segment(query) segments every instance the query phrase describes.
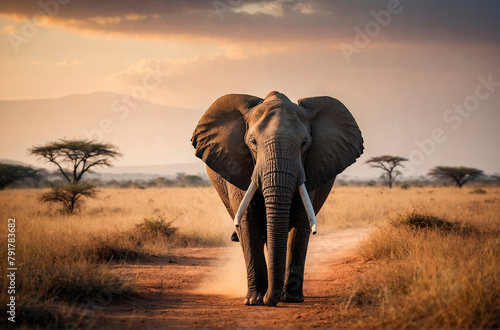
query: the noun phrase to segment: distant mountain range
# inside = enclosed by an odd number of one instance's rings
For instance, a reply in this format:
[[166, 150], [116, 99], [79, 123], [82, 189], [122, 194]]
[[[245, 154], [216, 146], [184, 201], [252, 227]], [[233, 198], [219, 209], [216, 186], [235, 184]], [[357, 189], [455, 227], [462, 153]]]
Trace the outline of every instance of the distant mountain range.
[[[190, 142], [191, 135], [204, 110], [195, 110], [164, 106], [129, 96], [105, 92], [82, 95], [73, 95], [52, 99], [0, 101], [0, 157], [11, 162], [45, 166], [43, 162], [27, 154], [27, 148], [62, 138], [90, 138], [112, 143], [118, 147], [123, 155], [123, 158], [113, 161], [114, 167], [98, 170], [103, 173], [112, 174], [141, 173], [145, 174], [174, 175], [178, 172], [193, 174], [205, 172], [203, 163], [196, 158]], [[141, 166], [148, 164], [167, 164], [169, 165]]]

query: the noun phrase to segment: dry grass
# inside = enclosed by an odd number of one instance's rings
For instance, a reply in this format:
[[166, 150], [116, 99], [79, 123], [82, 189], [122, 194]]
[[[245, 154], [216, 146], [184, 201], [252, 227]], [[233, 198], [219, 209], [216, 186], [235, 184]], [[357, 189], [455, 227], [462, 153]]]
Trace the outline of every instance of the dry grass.
[[386, 223], [390, 219], [394, 219], [400, 214], [416, 208], [420, 208], [440, 215], [447, 219], [453, 219], [460, 215], [464, 217], [480, 214], [485, 217], [484, 222], [499, 222], [496, 211], [500, 201], [500, 188], [482, 188], [486, 193], [477, 193], [477, 188], [464, 187], [460, 189], [453, 187], [429, 187], [402, 189], [398, 187], [391, 189], [384, 187], [334, 187], [318, 216], [318, 230], [326, 230], [371, 225], [378, 225]]
[[[100, 199], [87, 201], [84, 208], [71, 216], [48, 205], [39, 204], [38, 197], [45, 191], [33, 189], [0, 191], [0, 215], [2, 219], [16, 218], [16, 262], [18, 269], [16, 275], [18, 324], [36, 325], [51, 327], [73, 326], [80, 327], [89, 323], [83, 323], [85, 309], [133, 294], [133, 281], [113, 272], [113, 265], [107, 262], [132, 260], [142, 256], [164, 254], [172, 247], [222, 245], [229, 241], [232, 225], [215, 192], [210, 188], [193, 188], [133, 189], [103, 189], [99, 195]], [[8, 229], [7, 225], [0, 227], [0, 234], [5, 238]], [[1, 239], [0, 250], [6, 251], [7, 239]], [[0, 287], [7, 287], [7, 277], [1, 276]], [[8, 299], [6, 290], [1, 290], [0, 295], [1, 301]], [[6, 270], [6, 258], [2, 258], [0, 266]]]
[[[497, 236], [485, 234], [498, 229], [500, 209], [500, 188], [483, 188], [481, 193], [471, 188], [428, 188], [392, 189], [373, 187], [335, 187], [318, 217], [318, 230], [325, 231], [340, 228], [373, 225], [383, 227], [363, 247], [364, 258], [372, 260], [373, 276], [361, 278], [357, 290], [348, 300], [350, 308], [366, 307], [374, 310], [372, 322], [363, 325], [369, 327], [486, 327], [496, 323], [489, 318], [492, 304], [498, 304], [499, 243]], [[229, 238], [233, 230], [232, 223], [213, 187], [197, 188], [102, 189], [96, 200], [90, 200], [76, 214], [67, 215], [48, 205], [41, 205], [37, 198], [45, 191], [32, 189], [0, 191], [0, 215], [1, 219], [16, 218], [18, 276], [16, 280], [19, 318], [26, 320], [25, 324], [56, 327], [89, 325], [81, 320], [86, 307], [106, 303], [134, 293], [132, 280], [125, 278], [113, 270], [113, 261], [126, 261], [146, 255], [165, 254], [171, 247], [216, 246], [231, 244]], [[387, 224], [389, 219], [397, 220], [399, 215], [415, 209], [451, 222], [453, 228], [478, 228], [465, 235], [465, 231], [417, 230], [401, 223], [396, 226]], [[0, 231], [1, 237], [6, 237], [7, 226], [1, 226]], [[6, 251], [6, 241], [1, 240], [0, 250]], [[0, 287], [6, 287], [6, 277], [1, 277]], [[3, 289], [0, 297], [4, 302], [7, 294]], [[469, 306], [467, 311], [458, 308], [462, 305]], [[0, 267], [7, 268], [3, 258]]]
[[[371, 235], [361, 247], [360, 253], [369, 263], [368, 270], [361, 276], [351, 295], [347, 300], [351, 309], [371, 310], [371, 317], [358, 324], [360, 327], [393, 328], [500, 328], [500, 219], [500, 192], [496, 189], [488, 189], [478, 197], [470, 197], [470, 191], [439, 189], [433, 194], [434, 203], [421, 204], [420, 208], [396, 216], [387, 224]], [[441, 195], [441, 191], [449, 193]]]

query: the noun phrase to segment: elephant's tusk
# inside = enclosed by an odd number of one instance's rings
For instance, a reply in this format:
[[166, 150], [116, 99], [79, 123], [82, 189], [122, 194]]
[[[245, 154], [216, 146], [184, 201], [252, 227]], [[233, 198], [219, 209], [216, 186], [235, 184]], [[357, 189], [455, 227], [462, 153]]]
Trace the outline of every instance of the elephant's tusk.
[[315, 212], [313, 206], [306, 188], [304, 182], [299, 188], [299, 192], [302, 200], [309, 220], [312, 233], [315, 235], [317, 231], [317, 225], [316, 221]]
[[237, 229], [240, 225], [240, 223], [244, 213], [246, 210], [254, 195], [258, 188], [257, 184], [255, 184], [252, 180], [240, 204], [235, 216], [234, 220], [234, 224]]

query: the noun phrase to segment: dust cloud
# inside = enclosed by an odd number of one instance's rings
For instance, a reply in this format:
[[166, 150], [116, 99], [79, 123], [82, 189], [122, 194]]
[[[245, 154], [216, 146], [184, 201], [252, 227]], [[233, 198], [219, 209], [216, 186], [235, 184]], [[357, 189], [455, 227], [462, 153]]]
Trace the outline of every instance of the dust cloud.
[[222, 252], [220, 256], [218, 256], [212, 271], [206, 275], [200, 286], [194, 291], [199, 294], [221, 295], [231, 297], [239, 297], [244, 298], [247, 292], [246, 269], [242, 251], [239, 243], [235, 243], [230, 246], [221, 250]]
[[[209, 268], [210, 270], [201, 282], [199, 287], [192, 293], [211, 295], [218, 295], [235, 298], [239, 297], [243, 298], [246, 294], [247, 289], [246, 272], [244, 260], [241, 248], [239, 243], [234, 243], [229, 246], [224, 248], [220, 248], [221, 253], [216, 256], [216, 260]], [[324, 264], [325, 260], [335, 261], [344, 257], [347, 251], [353, 252], [360, 241], [366, 238], [373, 229], [372, 227], [358, 227], [345, 229], [324, 233], [311, 237], [306, 260], [305, 275], [306, 278], [318, 276], [322, 276], [320, 271]], [[322, 269], [323, 273], [329, 271], [328, 269]]]

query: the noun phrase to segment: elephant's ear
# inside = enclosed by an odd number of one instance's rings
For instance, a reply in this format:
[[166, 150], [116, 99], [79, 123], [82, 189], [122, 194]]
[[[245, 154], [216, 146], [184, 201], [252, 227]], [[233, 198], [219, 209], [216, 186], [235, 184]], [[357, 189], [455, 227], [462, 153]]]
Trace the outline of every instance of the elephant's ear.
[[245, 143], [244, 139], [246, 131], [246, 122], [244, 115], [252, 108], [262, 101], [260, 98], [248, 95], [238, 94], [230, 94], [221, 97], [213, 103], [201, 118], [194, 132], [191, 140], [193, 145], [196, 150], [196, 156], [203, 160], [208, 166], [232, 184], [245, 191], [249, 185], [254, 166], [250, 151]]
[[309, 148], [305, 162], [306, 182], [307, 189], [310, 191], [314, 190], [334, 178], [346, 168], [356, 161], [363, 151], [363, 139], [357, 123], [347, 108], [339, 101], [330, 97], [322, 96], [324, 97], [316, 97], [300, 99], [297, 103], [305, 108], [310, 109], [313, 113], [313, 117], [311, 125], [312, 144]]

